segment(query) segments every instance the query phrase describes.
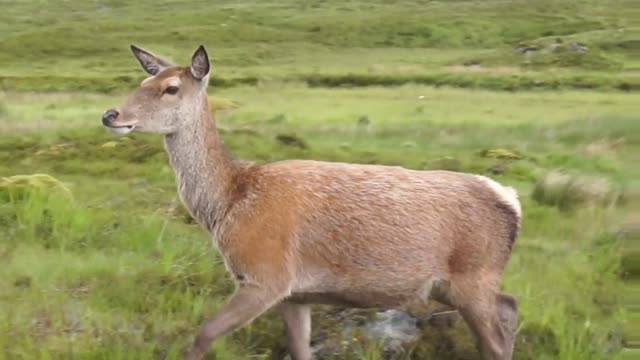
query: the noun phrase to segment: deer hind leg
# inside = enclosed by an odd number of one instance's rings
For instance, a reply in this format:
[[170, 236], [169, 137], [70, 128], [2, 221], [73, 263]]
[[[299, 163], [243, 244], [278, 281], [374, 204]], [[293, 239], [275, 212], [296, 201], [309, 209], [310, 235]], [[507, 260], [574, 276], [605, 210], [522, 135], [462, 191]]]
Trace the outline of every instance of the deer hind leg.
[[509, 359], [512, 357], [518, 323], [518, 305], [516, 299], [508, 294], [499, 293], [496, 298], [498, 316], [504, 336], [505, 354], [505, 358]]
[[307, 305], [294, 303], [286, 301], [279, 305], [279, 311], [282, 317], [286, 327], [289, 352], [293, 360], [311, 360], [310, 338], [311, 336], [311, 318], [310, 307]]
[[478, 340], [480, 351], [487, 360], [508, 360], [512, 359], [514, 341], [517, 324], [517, 305], [515, 299], [508, 295], [499, 293], [496, 289], [498, 282], [492, 282], [487, 286], [486, 279], [467, 278], [456, 282], [454, 277], [446, 288], [441, 288], [434, 294], [434, 298], [438, 301], [456, 308], [460, 313]]

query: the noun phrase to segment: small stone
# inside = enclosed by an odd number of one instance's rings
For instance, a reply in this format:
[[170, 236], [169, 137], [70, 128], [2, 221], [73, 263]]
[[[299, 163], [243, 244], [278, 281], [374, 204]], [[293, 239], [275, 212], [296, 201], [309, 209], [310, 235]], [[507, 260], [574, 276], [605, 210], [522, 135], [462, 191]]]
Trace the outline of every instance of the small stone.
[[573, 42], [568, 45], [568, 49], [571, 51], [579, 53], [585, 53], [588, 51], [588, 47], [585, 45], [581, 43], [577, 42]]

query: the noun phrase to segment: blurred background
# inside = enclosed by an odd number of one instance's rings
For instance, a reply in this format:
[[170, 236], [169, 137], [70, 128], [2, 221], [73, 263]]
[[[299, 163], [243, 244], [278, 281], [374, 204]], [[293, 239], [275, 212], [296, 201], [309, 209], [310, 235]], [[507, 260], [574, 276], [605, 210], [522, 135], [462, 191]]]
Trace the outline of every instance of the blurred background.
[[[297, 158], [404, 166], [416, 169], [444, 169], [484, 174], [519, 190], [524, 210], [524, 224], [505, 275], [504, 288], [519, 299], [521, 316], [515, 359], [635, 359], [640, 330], [637, 307], [640, 290], [630, 283], [639, 263], [638, 187], [640, 176], [640, 3], [636, 0], [504, 0], [382, 1], [362, 0], [256, 1], [0, 0], [0, 273], [0, 359], [175, 359], [190, 342], [202, 320], [216, 310], [234, 289], [206, 233], [195, 224], [177, 200], [173, 176], [159, 136], [138, 134], [116, 137], [100, 126], [101, 112], [118, 104], [146, 77], [128, 48], [132, 43], [186, 66], [198, 44], [206, 45], [213, 65], [210, 94], [218, 126], [227, 146], [239, 157], [260, 162]], [[420, 311], [359, 311], [319, 306], [314, 309], [313, 346], [317, 359], [479, 359], [471, 334], [456, 314], [434, 305]], [[216, 343], [209, 359], [285, 359], [284, 325], [272, 314]]]

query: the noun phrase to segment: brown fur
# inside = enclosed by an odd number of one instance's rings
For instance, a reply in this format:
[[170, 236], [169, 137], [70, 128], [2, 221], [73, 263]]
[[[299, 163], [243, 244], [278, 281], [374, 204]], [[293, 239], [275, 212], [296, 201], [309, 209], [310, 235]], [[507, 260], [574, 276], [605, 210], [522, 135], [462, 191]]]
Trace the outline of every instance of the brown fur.
[[[499, 293], [500, 281], [520, 224], [520, 208], [514, 194], [481, 176], [443, 171], [417, 171], [396, 167], [294, 160], [261, 165], [236, 160], [226, 150], [211, 118], [206, 92], [207, 77], [200, 81], [192, 76], [193, 68], [167, 67], [145, 82], [141, 88], [119, 111], [121, 115], [113, 124], [134, 124], [138, 130], [165, 133], [165, 146], [176, 175], [178, 191], [183, 202], [200, 224], [210, 233], [228, 268], [238, 283], [238, 290], [229, 303], [205, 324], [188, 359], [201, 359], [213, 340], [234, 330], [278, 304], [287, 326], [291, 352], [294, 360], [309, 360], [309, 303], [327, 303], [363, 307], [396, 307], [415, 300], [427, 301], [432, 298], [458, 309], [480, 341], [480, 347], [487, 359], [511, 359], [518, 305], [512, 297]], [[181, 84], [177, 99], [162, 94], [167, 82], [177, 78]]]

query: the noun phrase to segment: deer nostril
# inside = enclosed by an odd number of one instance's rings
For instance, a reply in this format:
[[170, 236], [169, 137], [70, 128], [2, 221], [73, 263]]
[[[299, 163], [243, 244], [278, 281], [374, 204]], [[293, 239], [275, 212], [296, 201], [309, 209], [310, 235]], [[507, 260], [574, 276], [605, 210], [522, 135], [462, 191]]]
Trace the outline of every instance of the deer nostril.
[[109, 125], [117, 118], [119, 114], [116, 110], [112, 109], [109, 109], [104, 113], [102, 117], [102, 121], [103, 125]]

